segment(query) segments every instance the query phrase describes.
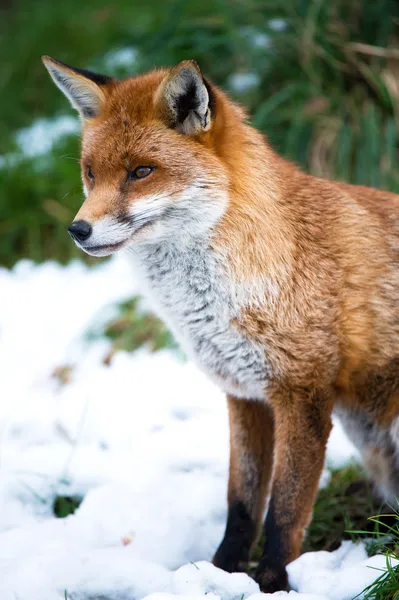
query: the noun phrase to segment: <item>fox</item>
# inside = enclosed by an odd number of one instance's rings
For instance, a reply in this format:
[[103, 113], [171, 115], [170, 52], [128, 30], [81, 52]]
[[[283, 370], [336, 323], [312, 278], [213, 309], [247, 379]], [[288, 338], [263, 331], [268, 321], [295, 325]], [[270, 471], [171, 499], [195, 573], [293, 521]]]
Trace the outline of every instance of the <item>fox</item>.
[[106, 256], [125, 248], [155, 309], [186, 352], [227, 396], [230, 432], [230, 450], [227, 525], [212, 563], [227, 572], [244, 571], [263, 528], [265, 541], [255, 578], [264, 592], [288, 589], [287, 564], [297, 558], [313, 509], [334, 413], [359, 451], [366, 471], [382, 499], [393, 502], [399, 493], [399, 196], [389, 192], [311, 176], [275, 152], [264, 135], [251, 126], [246, 110], [202, 74], [197, 62], [190, 60], [123, 80], [73, 67], [45, 55], [42, 59], [52, 79], [79, 113], [82, 125], [81, 168], [85, 200], [68, 230], [76, 245], [91, 256]]

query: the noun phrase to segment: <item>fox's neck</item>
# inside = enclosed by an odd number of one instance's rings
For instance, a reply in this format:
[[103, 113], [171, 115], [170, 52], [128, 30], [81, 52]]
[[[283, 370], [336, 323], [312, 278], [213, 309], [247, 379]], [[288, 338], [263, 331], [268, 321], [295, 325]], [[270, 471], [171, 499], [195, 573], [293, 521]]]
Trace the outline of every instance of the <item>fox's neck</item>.
[[227, 211], [216, 228], [213, 243], [225, 257], [232, 270], [233, 275], [240, 282], [261, 276], [282, 283], [289, 275], [295, 244], [295, 231], [290, 224], [290, 216], [286, 202], [286, 183], [289, 179], [291, 187], [294, 179], [303, 176], [298, 169], [274, 153], [261, 134], [243, 121], [241, 109], [233, 106], [237, 113], [232, 112], [231, 105], [223, 112], [223, 95], [221, 101], [221, 118], [214, 136], [216, 149], [229, 173], [229, 201]]

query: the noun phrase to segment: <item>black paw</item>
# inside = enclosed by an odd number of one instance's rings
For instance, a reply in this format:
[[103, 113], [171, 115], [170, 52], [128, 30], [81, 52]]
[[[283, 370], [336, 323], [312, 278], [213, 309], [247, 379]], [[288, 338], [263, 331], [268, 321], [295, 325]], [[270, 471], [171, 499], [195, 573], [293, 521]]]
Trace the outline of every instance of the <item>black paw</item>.
[[245, 571], [249, 560], [249, 555], [252, 544], [256, 536], [256, 527], [244, 504], [238, 500], [230, 503], [225, 535], [214, 557], [213, 562], [214, 565], [230, 573], [235, 572]]
[[248, 552], [243, 552], [243, 548], [231, 543], [227, 541], [221, 543], [212, 561], [215, 566], [229, 573], [240, 572], [246, 572], [249, 558]]
[[288, 578], [287, 573], [285, 568], [273, 568], [269, 567], [263, 568], [260, 563], [255, 574], [255, 580], [259, 585], [262, 592], [267, 593], [271, 593], [279, 591], [288, 591], [289, 589]]

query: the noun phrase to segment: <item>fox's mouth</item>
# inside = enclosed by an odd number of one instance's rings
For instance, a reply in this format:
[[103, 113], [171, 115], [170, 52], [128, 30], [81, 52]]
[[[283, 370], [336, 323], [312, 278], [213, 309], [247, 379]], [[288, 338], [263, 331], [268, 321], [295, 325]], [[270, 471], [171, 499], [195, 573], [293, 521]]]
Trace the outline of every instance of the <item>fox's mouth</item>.
[[141, 225], [128, 237], [118, 242], [105, 244], [93, 244], [93, 245], [78, 243], [77, 244], [83, 251], [90, 255], [100, 257], [109, 255], [128, 246], [130, 244], [135, 241], [136, 235], [154, 222], [152, 221], [148, 221]]
[[81, 249], [85, 251], [87, 254], [95, 256], [106, 256], [118, 250], [123, 248], [130, 240], [126, 240], [121, 242], [113, 244], [101, 245], [86, 246], [80, 245]]

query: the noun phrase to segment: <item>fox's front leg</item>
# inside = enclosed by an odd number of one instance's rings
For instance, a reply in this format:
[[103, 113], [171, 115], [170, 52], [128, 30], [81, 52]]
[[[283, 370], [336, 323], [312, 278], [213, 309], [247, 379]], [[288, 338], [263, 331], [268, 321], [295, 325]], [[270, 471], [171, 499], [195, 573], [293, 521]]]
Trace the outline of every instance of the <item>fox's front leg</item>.
[[224, 538], [213, 560], [215, 565], [229, 572], [234, 572], [243, 568], [248, 560], [250, 551], [257, 538], [260, 529], [265, 507], [265, 503], [271, 477], [273, 458], [273, 418], [271, 408], [264, 402], [250, 401], [228, 397], [230, 432], [230, 462], [228, 496], [228, 518]]
[[275, 434], [275, 460], [271, 498], [265, 523], [265, 544], [263, 554], [255, 577], [263, 591], [270, 592], [285, 589], [288, 584], [285, 566], [298, 556], [306, 527], [311, 519], [312, 510], [324, 461], [326, 445], [331, 428], [332, 404], [327, 394], [298, 390], [277, 390], [271, 397], [274, 412]]

